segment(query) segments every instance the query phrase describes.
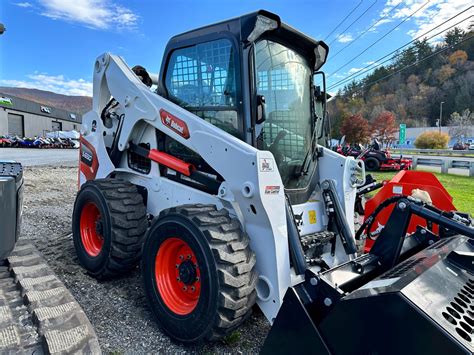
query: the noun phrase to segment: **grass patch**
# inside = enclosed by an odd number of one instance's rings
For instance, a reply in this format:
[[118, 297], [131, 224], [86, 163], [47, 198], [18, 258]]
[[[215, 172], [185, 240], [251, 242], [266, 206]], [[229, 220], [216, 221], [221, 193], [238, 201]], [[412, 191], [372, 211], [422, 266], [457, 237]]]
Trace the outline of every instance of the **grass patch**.
[[[449, 174], [433, 173], [453, 198], [453, 205], [460, 211], [469, 213], [474, 217], [474, 177], [469, 177]], [[398, 172], [371, 172], [372, 176], [378, 181], [389, 180]]]

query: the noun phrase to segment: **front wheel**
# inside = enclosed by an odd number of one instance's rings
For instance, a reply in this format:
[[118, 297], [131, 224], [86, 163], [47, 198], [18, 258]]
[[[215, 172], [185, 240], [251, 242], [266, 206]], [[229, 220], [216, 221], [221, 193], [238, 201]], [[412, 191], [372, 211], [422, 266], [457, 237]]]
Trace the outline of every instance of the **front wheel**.
[[154, 314], [166, 333], [180, 342], [189, 343], [219, 339], [238, 327], [250, 314], [256, 299], [255, 287], [257, 279], [255, 268], [256, 257], [250, 248], [248, 236], [241, 230], [239, 222], [229, 216], [227, 211], [223, 209], [218, 211], [214, 205], [186, 205], [164, 211], [153, 223], [148, 232], [143, 250], [142, 263], [142, 274], [146, 296]]
[[93, 276], [97, 278], [106, 278], [122, 274], [136, 266], [140, 258], [143, 240], [147, 227], [146, 210], [142, 197], [138, 192], [136, 186], [127, 181], [115, 179], [99, 179], [85, 182], [76, 198], [73, 214], [73, 239], [75, 248], [80, 264]]

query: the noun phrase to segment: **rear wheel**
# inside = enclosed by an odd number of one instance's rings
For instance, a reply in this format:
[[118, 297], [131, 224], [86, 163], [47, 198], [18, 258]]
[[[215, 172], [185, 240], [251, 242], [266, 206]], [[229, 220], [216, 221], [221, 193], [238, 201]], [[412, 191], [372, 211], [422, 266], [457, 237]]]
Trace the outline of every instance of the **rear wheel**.
[[256, 299], [255, 285], [257, 280], [255, 268], [256, 257], [250, 248], [248, 236], [241, 230], [239, 222], [229, 216], [227, 211], [223, 209], [218, 211], [214, 205], [186, 205], [164, 211], [153, 223], [147, 235], [142, 260], [142, 274], [146, 296], [153, 312], [165, 331], [174, 339], [187, 343], [218, 339], [237, 328], [250, 314]]
[[380, 167], [380, 163], [377, 159], [370, 157], [366, 159], [365, 159], [364, 163], [365, 163], [366, 170], [371, 171], [378, 171]]
[[73, 237], [75, 249], [80, 263], [92, 276], [99, 278], [106, 278], [121, 274], [135, 267], [140, 259], [144, 236], [147, 227], [146, 212], [142, 197], [138, 192], [136, 186], [126, 181], [115, 179], [98, 179], [84, 183], [76, 198], [73, 214]]

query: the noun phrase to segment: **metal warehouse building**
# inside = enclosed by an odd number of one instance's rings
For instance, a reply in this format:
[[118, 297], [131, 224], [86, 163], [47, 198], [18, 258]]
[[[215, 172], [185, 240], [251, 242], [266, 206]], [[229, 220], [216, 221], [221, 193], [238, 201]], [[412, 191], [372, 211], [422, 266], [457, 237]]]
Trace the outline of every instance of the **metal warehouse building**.
[[26, 137], [45, 136], [47, 132], [56, 131], [67, 131], [74, 130], [79, 131], [81, 127], [82, 118], [80, 114], [71, 112], [45, 105], [32, 101], [0, 93], [0, 135], [16, 135], [22, 137]]

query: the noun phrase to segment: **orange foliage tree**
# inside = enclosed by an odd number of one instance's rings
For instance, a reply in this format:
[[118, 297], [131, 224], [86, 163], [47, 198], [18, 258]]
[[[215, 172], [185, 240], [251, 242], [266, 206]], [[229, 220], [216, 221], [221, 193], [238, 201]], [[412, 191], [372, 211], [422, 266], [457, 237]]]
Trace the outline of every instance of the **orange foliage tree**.
[[345, 117], [342, 122], [340, 130], [342, 135], [346, 135], [346, 142], [351, 144], [362, 143], [368, 143], [370, 139], [370, 129], [368, 121], [359, 114], [354, 115]]
[[388, 145], [395, 139], [395, 135], [397, 131], [396, 123], [394, 113], [387, 111], [383, 111], [376, 117], [372, 124], [372, 132], [373, 136], [379, 140], [383, 145]]

